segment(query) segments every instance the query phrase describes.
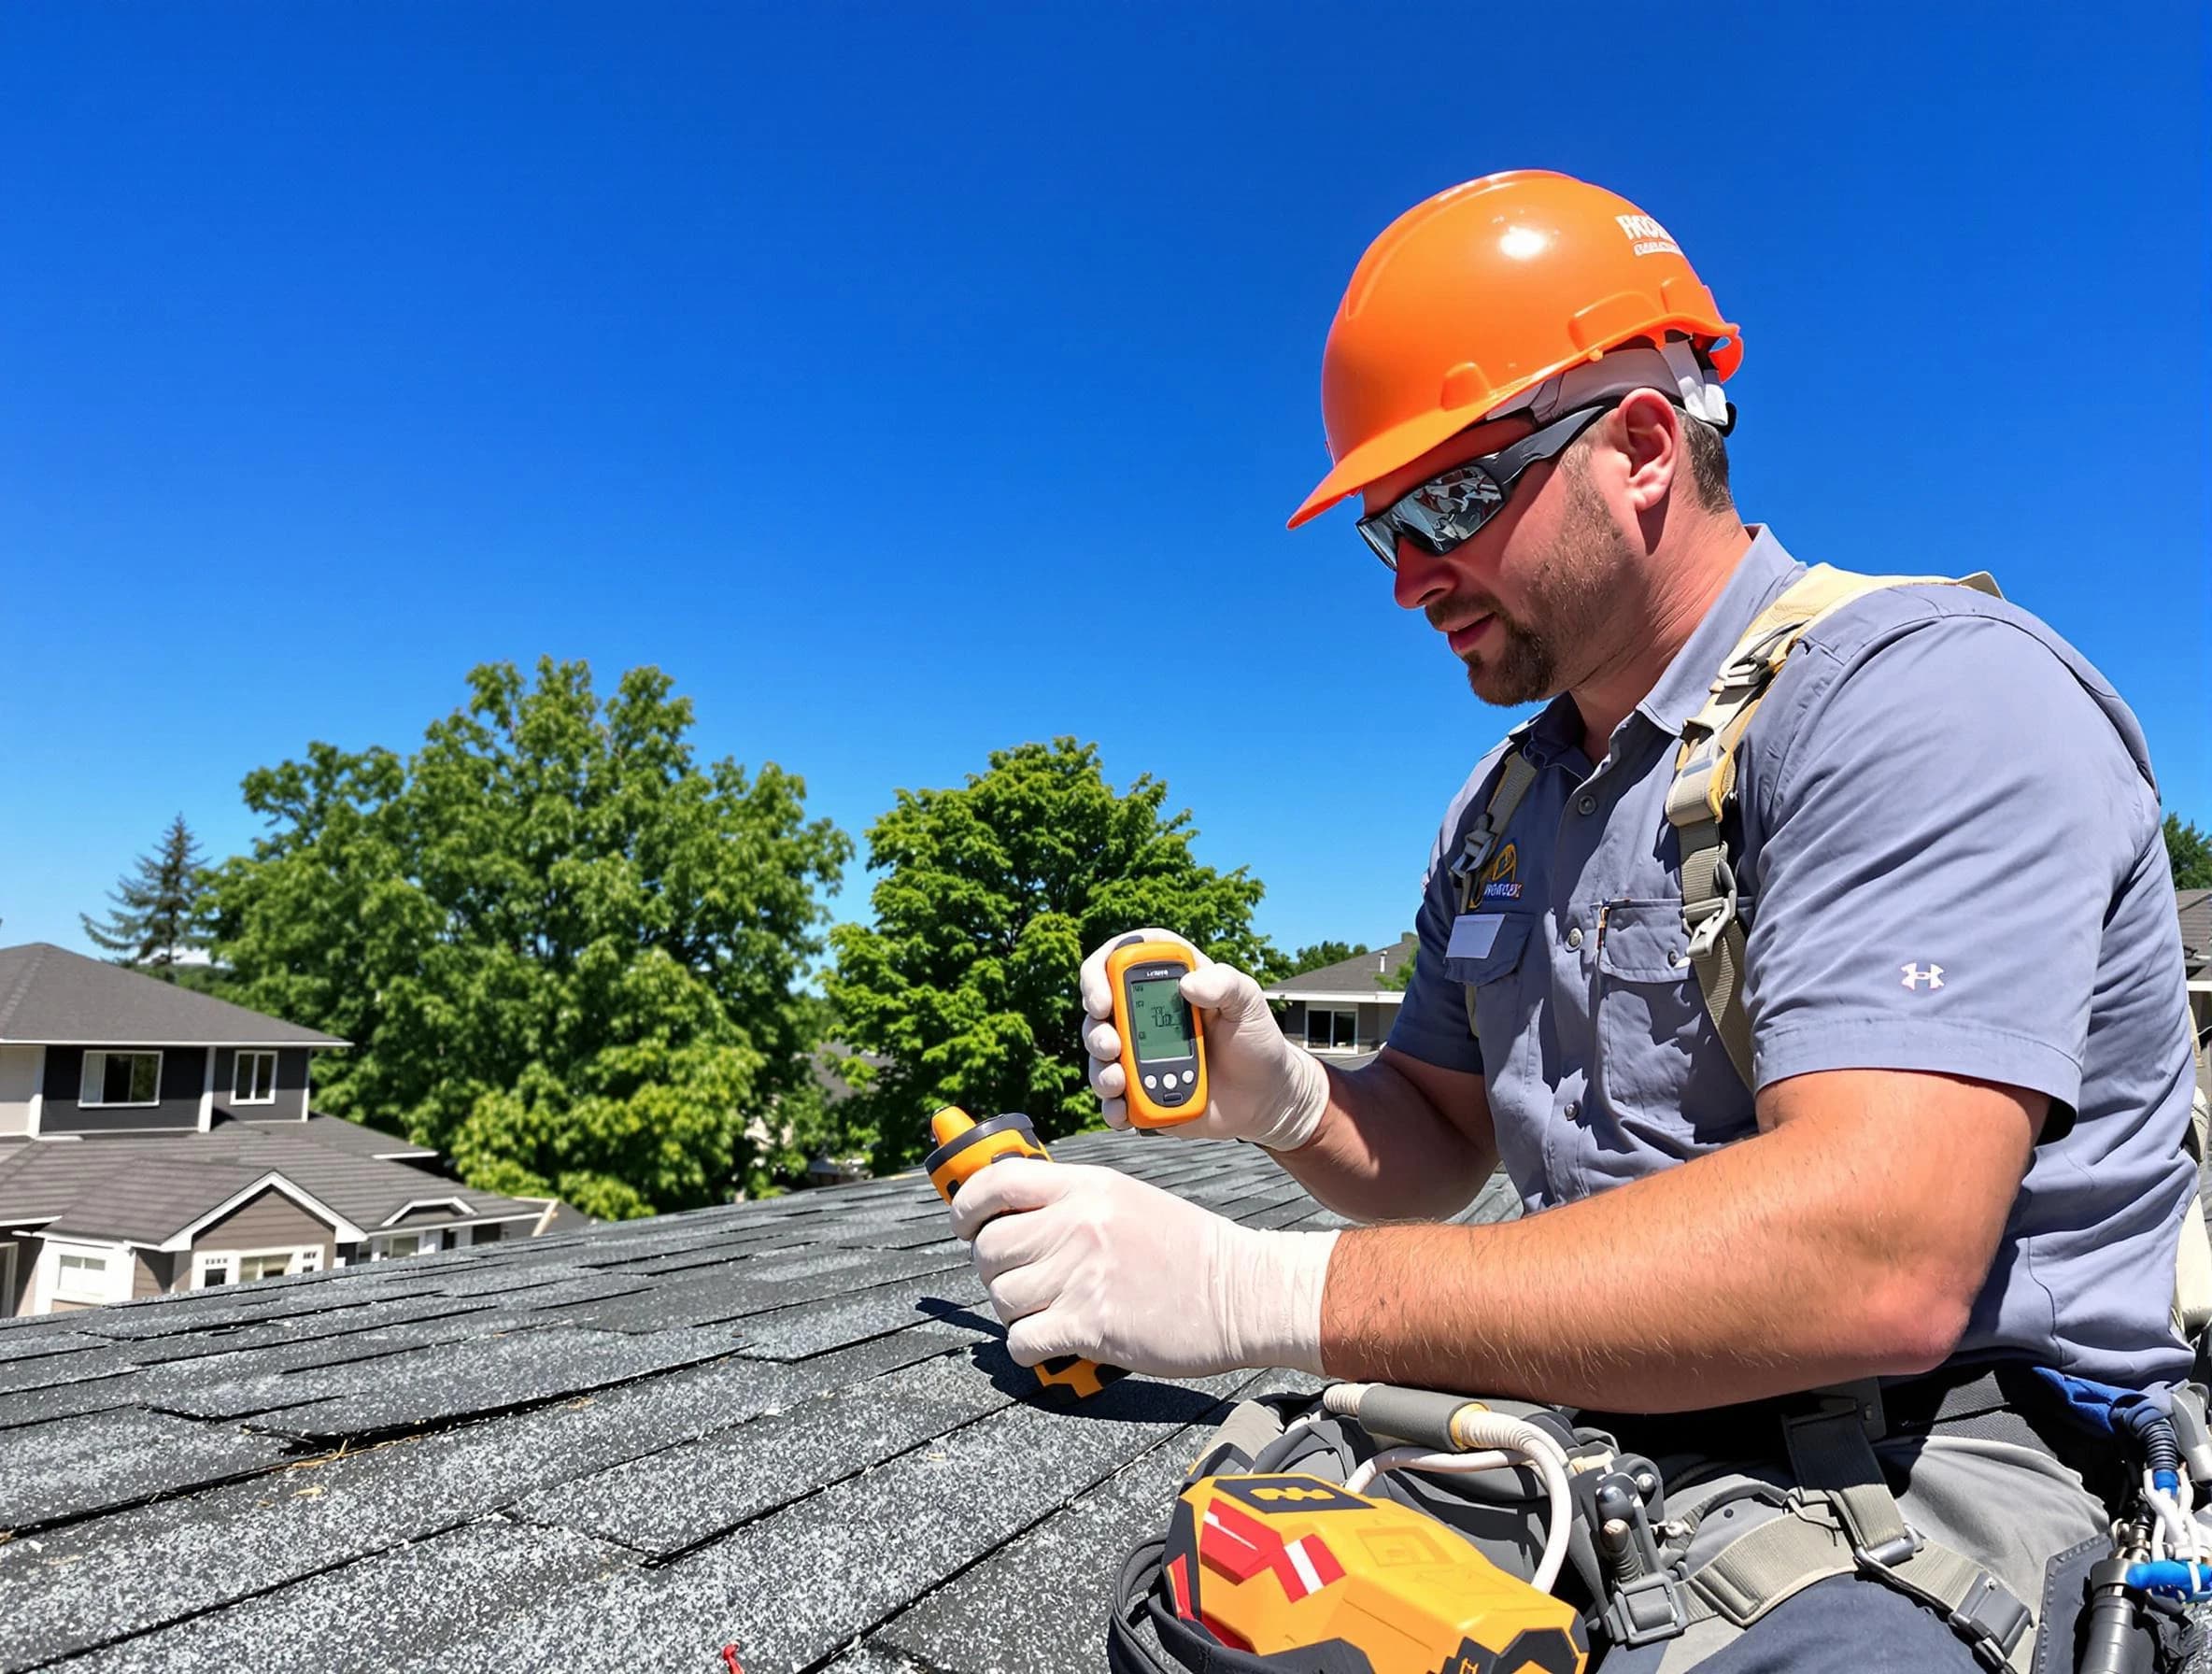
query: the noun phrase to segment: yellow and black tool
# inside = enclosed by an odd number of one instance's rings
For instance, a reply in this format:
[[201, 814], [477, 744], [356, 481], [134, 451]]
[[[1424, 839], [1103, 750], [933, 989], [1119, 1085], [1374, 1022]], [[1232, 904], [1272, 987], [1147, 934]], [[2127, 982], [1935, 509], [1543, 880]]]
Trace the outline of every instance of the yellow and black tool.
[[1182, 977], [1196, 968], [1195, 958], [1183, 944], [1132, 935], [1110, 951], [1105, 966], [1113, 1005], [1113, 1020], [1119, 1038], [1130, 1124], [1141, 1129], [1161, 1129], [1193, 1120], [1205, 1114], [1209, 1100], [1202, 1024], [1179, 989]]
[[[940, 1196], [950, 1205], [963, 1183], [987, 1165], [1014, 1156], [1051, 1160], [1027, 1115], [1013, 1112], [978, 1123], [957, 1107], [945, 1107], [931, 1116], [929, 1132], [937, 1144], [923, 1164]], [[1068, 1388], [1078, 1399], [1097, 1395], [1109, 1383], [1127, 1374], [1121, 1369], [1102, 1366], [1076, 1355], [1048, 1358], [1033, 1369], [1042, 1386]]]
[[1325, 1666], [1400, 1674], [1496, 1670], [1499, 1674], [1583, 1674], [1588, 1648], [1577, 1610], [1496, 1566], [1453, 1528], [1421, 1511], [1353, 1493], [1308, 1474], [1205, 1477], [1182, 1494], [1161, 1560], [1174, 1614], [1203, 1628], [1223, 1644], [1259, 1655], [1346, 1647]]

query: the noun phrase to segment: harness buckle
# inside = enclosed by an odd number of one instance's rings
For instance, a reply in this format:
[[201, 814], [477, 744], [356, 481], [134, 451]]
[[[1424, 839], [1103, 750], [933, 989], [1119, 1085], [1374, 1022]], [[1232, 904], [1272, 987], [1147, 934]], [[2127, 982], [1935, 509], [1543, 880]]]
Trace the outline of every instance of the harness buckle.
[[1491, 830], [1487, 811], [1468, 830], [1460, 853], [1449, 865], [1449, 874], [1455, 880], [1463, 883], [1486, 861], [1496, 840], [1496, 833]]
[[1693, 962], [1710, 955], [1723, 930], [1738, 915], [1737, 882], [1727, 856], [1723, 853], [1716, 861], [1714, 882], [1721, 895], [1695, 902], [1685, 901], [1682, 914], [1683, 927], [1689, 937], [1687, 955]]
[[1853, 1548], [1853, 1555], [1862, 1567], [1886, 1569], [1893, 1568], [1913, 1557], [1923, 1544], [1923, 1538], [1908, 1525], [1902, 1533], [1875, 1546], [1858, 1546]]

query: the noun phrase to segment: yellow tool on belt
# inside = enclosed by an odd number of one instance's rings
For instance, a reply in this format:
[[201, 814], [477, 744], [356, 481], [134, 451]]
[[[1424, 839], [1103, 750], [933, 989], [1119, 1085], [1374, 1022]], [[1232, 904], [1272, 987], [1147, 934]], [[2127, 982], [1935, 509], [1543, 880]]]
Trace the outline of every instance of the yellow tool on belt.
[[1181, 1496], [1164, 1550], [1163, 1579], [1176, 1616], [1203, 1627], [1224, 1645], [1260, 1655], [1340, 1643], [1365, 1659], [1326, 1665], [1364, 1667], [1379, 1674], [1581, 1674], [1585, 1666], [1584, 1638], [1576, 1609], [1498, 1568], [1450, 1526], [1423, 1511], [1350, 1492], [1310, 1474], [1208, 1476], [1191, 1484]]
[[[979, 1124], [957, 1107], [945, 1107], [931, 1116], [929, 1132], [937, 1144], [923, 1164], [940, 1196], [950, 1205], [962, 1184], [985, 1166], [1013, 1156], [1051, 1160], [1027, 1115], [1010, 1112]], [[1069, 1388], [1079, 1399], [1099, 1394], [1106, 1384], [1127, 1374], [1119, 1368], [1103, 1367], [1076, 1355], [1048, 1359], [1033, 1369], [1042, 1386]]]

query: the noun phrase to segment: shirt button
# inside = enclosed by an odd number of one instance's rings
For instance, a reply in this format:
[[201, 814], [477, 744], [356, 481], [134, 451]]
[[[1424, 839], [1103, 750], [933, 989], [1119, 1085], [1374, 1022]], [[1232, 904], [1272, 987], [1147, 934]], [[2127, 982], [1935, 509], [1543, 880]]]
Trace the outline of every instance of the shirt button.
[[1568, 932], [1567, 939], [1567, 945], [1571, 949], [1579, 949], [1583, 943], [1583, 932], [1580, 927], [1573, 927]]
[[1586, 816], [1595, 813], [1597, 804], [1595, 796], [1590, 794], [1582, 794], [1576, 802], [1576, 809], [1579, 814]]
[[1579, 1101], [1569, 1101], [1565, 1108], [1564, 1114], [1567, 1119], [1571, 1122], [1579, 1119], [1580, 1112], [1580, 1106]]

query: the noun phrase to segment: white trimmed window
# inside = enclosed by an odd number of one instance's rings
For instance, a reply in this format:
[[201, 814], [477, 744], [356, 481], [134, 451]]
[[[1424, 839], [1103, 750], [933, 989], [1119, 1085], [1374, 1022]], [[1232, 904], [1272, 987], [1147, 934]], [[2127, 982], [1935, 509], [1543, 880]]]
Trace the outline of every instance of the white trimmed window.
[[111, 1274], [110, 1263], [119, 1258], [111, 1256], [63, 1250], [57, 1252], [54, 1296], [56, 1300], [97, 1304], [110, 1300]]
[[206, 1288], [322, 1270], [322, 1249], [319, 1246], [255, 1251], [206, 1251], [195, 1253], [193, 1268], [193, 1288]]
[[1306, 1013], [1306, 1046], [1315, 1052], [1354, 1051], [1356, 1043], [1356, 1011], [1351, 1008], [1327, 1008], [1309, 1006]]
[[370, 1256], [371, 1260], [404, 1257], [437, 1252], [441, 1246], [440, 1234], [435, 1231], [421, 1233], [401, 1233], [389, 1235], [372, 1241]]
[[90, 1050], [84, 1056], [78, 1104], [84, 1108], [148, 1107], [158, 1105], [162, 1055], [159, 1051], [129, 1052]]
[[240, 1051], [235, 1055], [232, 1103], [236, 1104], [273, 1104], [276, 1100], [276, 1081], [277, 1056], [274, 1051]]

